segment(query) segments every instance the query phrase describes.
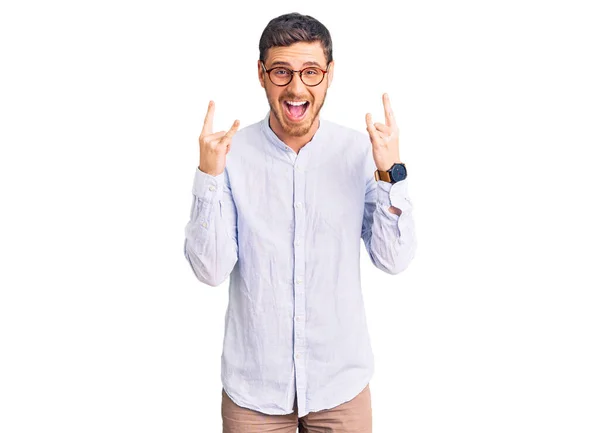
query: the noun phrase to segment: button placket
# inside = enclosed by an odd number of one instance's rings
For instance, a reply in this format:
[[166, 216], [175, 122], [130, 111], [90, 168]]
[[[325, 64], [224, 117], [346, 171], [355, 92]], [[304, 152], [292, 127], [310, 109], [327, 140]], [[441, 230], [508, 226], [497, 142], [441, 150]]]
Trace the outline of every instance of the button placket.
[[293, 173], [294, 183], [294, 218], [295, 222], [294, 227], [294, 277], [293, 281], [294, 297], [294, 314], [295, 318], [294, 325], [294, 353], [297, 394], [299, 401], [305, 401], [306, 375], [304, 363], [305, 359], [305, 276], [305, 255], [304, 242], [300, 242], [304, 234], [306, 211], [306, 203], [304, 203], [305, 195], [305, 172], [300, 168], [300, 164], [304, 159], [299, 154], [295, 160]]

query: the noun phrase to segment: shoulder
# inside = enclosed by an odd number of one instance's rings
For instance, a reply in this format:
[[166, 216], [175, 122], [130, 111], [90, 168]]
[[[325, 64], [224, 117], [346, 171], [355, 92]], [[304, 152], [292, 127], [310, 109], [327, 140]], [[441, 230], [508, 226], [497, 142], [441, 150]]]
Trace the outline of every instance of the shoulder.
[[260, 142], [261, 132], [261, 122], [259, 121], [240, 128], [232, 138], [230, 150], [228, 157], [236, 155], [242, 155], [246, 152], [249, 151]]
[[371, 142], [366, 130], [364, 132], [326, 119], [321, 119], [321, 121], [325, 127], [328, 135], [332, 140], [337, 142], [347, 150], [352, 149], [359, 153], [364, 153], [370, 151], [371, 147]]
[[232, 142], [236, 141], [241, 142], [247, 141], [251, 141], [258, 136], [261, 132], [261, 121], [258, 121], [240, 128], [238, 130], [232, 138]]

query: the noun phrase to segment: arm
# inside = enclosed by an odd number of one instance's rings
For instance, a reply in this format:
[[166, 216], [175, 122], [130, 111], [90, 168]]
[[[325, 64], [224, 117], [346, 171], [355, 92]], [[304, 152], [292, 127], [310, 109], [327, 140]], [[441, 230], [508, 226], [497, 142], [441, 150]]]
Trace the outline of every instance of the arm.
[[367, 170], [367, 181], [361, 237], [372, 262], [377, 268], [391, 274], [397, 274], [406, 269], [413, 258], [416, 250], [416, 242], [414, 224], [412, 213], [412, 204], [409, 198], [407, 188], [407, 179], [393, 184], [383, 181], [376, 181], [373, 175], [375, 166], [370, 159]]
[[237, 226], [236, 210], [232, 195], [226, 170], [215, 177], [196, 168], [192, 192], [193, 198], [189, 221], [185, 227], [184, 254], [198, 280], [211, 286], [218, 286], [229, 276], [238, 259]]
[[399, 131], [388, 96], [385, 92], [382, 96], [385, 114], [385, 124], [379, 123], [373, 123], [371, 113], [366, 113], [366, 119], [367, 129], [371, 143], [373, 158], [366, 157], [366, 184], [365, 203], [361, 235], [372, 262], [380, 269], [391, 274], [397, 274], [406, 268], [415, 255], [416, 243], [412, 213], [412, 205], [408, 196], [406, 179], [392, 184], [381, 180], [376, 182], [374, 175], [375, 169], [388, 170], [395, 162], [400, 162], [399, 145]]

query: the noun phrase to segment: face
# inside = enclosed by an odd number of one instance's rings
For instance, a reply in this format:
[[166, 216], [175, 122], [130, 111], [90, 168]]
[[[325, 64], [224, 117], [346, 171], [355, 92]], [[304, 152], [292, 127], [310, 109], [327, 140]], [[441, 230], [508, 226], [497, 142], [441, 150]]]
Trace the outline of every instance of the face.
[[[276, 120], [277, 126], [271, 122], [271, 127], [280, 131], [289, 136], [296, 137], [301, 137], [315, 131], [318, 126], [318, 115], [325, 100], [327, 90], [333, 78], [333, 60], [322, 82], [316, 86], [306, 86], [301, 80], [298, 73], [294, 74], [292, 81], [287, 86], [277, 86], [271, 82], [259, 60], [258, 64], [260, 84], [265, 90], [272, 114]], [[264, 64], [267, 70], [277, 66], [284, 66], [290, 69], [300, 70], [308, 66], [317, 66], [326, 71], [327, 67], [325, 54], [319, 41], [313, 42], [299, 42], [287, 47], [273, 47], [268, 50]], [[290, 108], [286, 101], [307, 101], [307, 106], [303, 115], [301, 109]], [[309, 62], [315, 62], [318, 64], [306, 64]]]

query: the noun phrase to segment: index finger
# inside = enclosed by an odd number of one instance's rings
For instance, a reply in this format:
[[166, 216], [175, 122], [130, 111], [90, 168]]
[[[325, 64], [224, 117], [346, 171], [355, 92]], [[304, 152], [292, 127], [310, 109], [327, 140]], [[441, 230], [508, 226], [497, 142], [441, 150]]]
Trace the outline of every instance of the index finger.
[[212, 134], [213, 123], [214, 111], [214, 102], [210, 99], [209, 104], [207, 114], [206, 114], [202, 130], [201, 135], [208, 135]]
[[385, 118], [386, 124], [387, 126], [391, 126], [395, 125], [395, 119], [393, 111], [391, 107], [389, 96], [386, 92], [383, 95], [383, 102], [385, 114]]

